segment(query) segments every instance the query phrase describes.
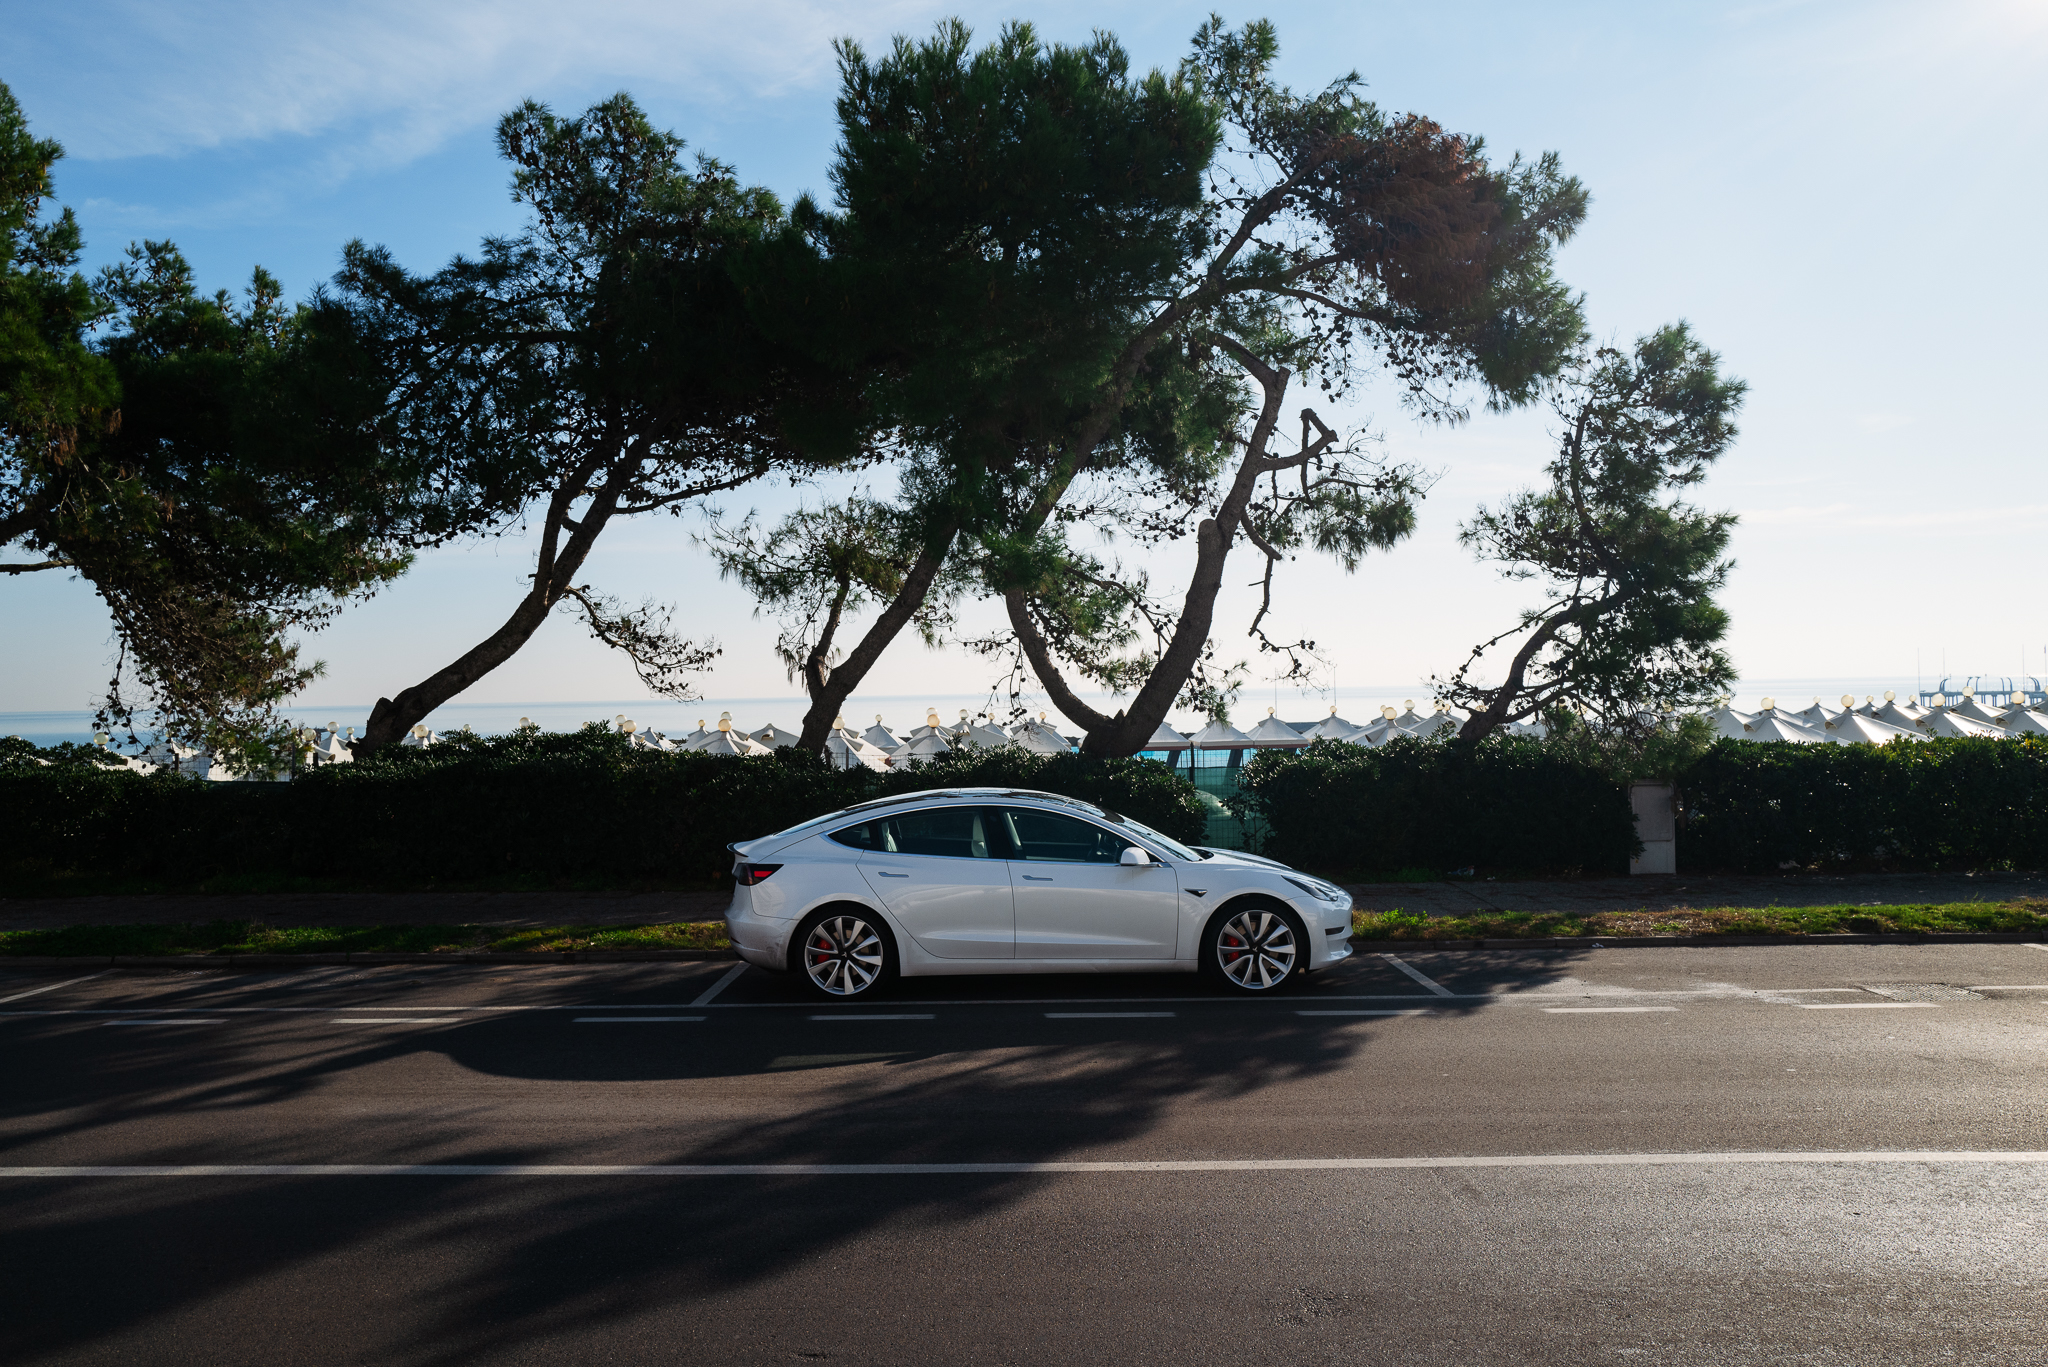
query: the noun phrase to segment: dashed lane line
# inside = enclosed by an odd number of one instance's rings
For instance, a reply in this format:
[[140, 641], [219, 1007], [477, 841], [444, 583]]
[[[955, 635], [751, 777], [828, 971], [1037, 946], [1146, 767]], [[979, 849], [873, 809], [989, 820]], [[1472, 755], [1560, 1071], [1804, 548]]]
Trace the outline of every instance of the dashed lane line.
[[1123, 1012], [1050, 1012], [1044, 1013], [1046, 1019], [1148, 1019], [1175, 1018], [1176, 1013], [1169, 1011], [1127, 1011]]
[[1932, 1002], [1856, 1002], [1852, 1003], [1796, 1004], [1802, 1009], [1813, 1010], [1903, 1009], [1938, 1009], [1941, 1004]]
[[1541, 1009], [1547, 1014], [1623, 1014], [1669, 1012], [1677, 1012], [1679, 1008], [1667, 1005], [1604, 1007], [1546, 1007]]
[[930, 1176], [1345, 1171], [1421, 1169], [1777, 1165], [1985, 1164], [2048, 1164], [2048, 1150], [2038, 1151], [1765, 1151], [1507, 1155], [1367, 1158], [1363, 1157], [951, 1163], [809, 1163], [588, 1165], [542, 1164], [239, 1164], [58, 1166], [24, 1165], [0, 1167], [0, 1178], [179, 1177], [363, 1177], [386, 1176], [471, 1177], [651, 1177]]
[[1399, 1009], [1375, 1010], [1364, 1009], [1360, 1010], [1296, 1010], [1295, 1015], [1305, 1017], [1386, 1017], [1427, 1016], [1437, 1014], [1430, 1009]]

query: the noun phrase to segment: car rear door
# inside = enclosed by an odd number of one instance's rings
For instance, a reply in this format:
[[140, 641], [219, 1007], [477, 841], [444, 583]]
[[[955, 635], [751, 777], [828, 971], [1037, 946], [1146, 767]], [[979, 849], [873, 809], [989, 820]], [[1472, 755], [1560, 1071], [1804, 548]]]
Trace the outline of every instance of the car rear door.
[[1020, 959], [1108, 959], [1165, 960], [1175, 958], [1178, 930], [1178, 882], [1171, 865], [1124, 866], [1116, 862], [1133, 841], [1112, 830], [1072, 816], [1029, 808], [1000, 808], [1001, 832], [1010, 848], [1009, 868], [1015, 895], [1016, 957]]
[[867, 885], [919, 947], [936, 957], [950, 959], [1011, 959], [1014, 955], [1015, 927], [1011, 881], [1000, 846], [991, 847], [993, 813], [982, 807], [955, 805], [888, 814], [834, 834], [835, 839], [863, 850], [858, 866]]

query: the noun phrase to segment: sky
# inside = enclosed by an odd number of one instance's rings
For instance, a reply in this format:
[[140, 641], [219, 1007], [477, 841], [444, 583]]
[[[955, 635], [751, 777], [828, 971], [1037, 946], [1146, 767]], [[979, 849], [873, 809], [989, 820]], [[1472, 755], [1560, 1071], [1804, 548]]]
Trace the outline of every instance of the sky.
[[[1483, 136], [1495, 156], [1555, 150], [1593, 194], [1589, 221], [1558, 258], [1601, 340], [1622, 341], [1681, 317], [1751, 386], [1740, 439], [1696, 496], [1740, 515], [1725, 603], [1744, 696], [1793, 681], [1862, 691], [1958, 674], [2047, 674], [2048, 461], [2028, 394], [2041, 386], [2048, 283], [2032, 253], [2048, 201], [2038, 169], [2048, 151], [2048, 4], [2033, 2], [1431, 5], [1291, 1], [1224, 14], [1276, 21], [1284, 81], [1308, 89], [1356, 69], [1378, 103]], [[829, 192], [836, 37], [876, 47], [957, 13], [985, 39], [1016, 17], [1058, 42], [1114, 31], [1140, 68], [1177, 62], [1208, 4], [539, 4], [524, 0], [275, 4], [79, 1], [15, 8], [0, 36], [0, 70], [40, 134], [64, 143], [57, 194], [78, 212], [95, 268], [143, 237], [176, 240], [208, 288], [239, 289], [259, 262], [303, 296], [333, 272], [343, 243], [361, 236], [423, 271], [522, 221], [490, 142], [495, 118], [528, 97], [569, 113], [625, 89], [660, 123], [784, 196]], [[1326, 700], [1418, 696], [1531, 599], [1457, 546], [1459, 521], [1539, 478], [1553, 424], [1544, 410], [1485, 415], [1451, 431], [1418, 427], [1384, 385], [1368, 384], [1328, 421], [1381, 434], [1387, 454], [1437, 472], [1414, 538], [1350, 574], [1310, 558], [1282, 568], [1274, 635], [1313, 637], [1330, 665], [1309, 691], [1271, 685], [1243, 634], [1255, 605], [1253, 561], [1234, 559], [1215, 627], [1220, 652], [1252, 663], [1241, 714], [1319, 715]], [[296, 711], [358, 716], [488, 634], [515, 605], [532, 548], [513, 537], [441, 550], [307, 644], [327, 665]], [[695, 515], [614, 525], [590, 561], [591, 581], [617, 597], [675, 602], [679, 621], [725, 648], [703, 690], [710, 701], [757, 700], [780, 718], [802, 711], [772, 649], [775, 629], [694, 545]], [[109, 619], [88, 584], [45, 573], [0, 582], [0, 714], [87, 708], [103, 687], [112, 653]], [[628, 667], [564, 615], [447, 710], [648, 698]], [[969, 652], [901, 641], [862, 688], [904, 714], [986, 692], [997, 668]], [[725, 499], [727, 510], [773, 513], [841, 491], [760, 485]], [[1186, 548], [1148, 559], [1156, 583], [1185, 583]]]

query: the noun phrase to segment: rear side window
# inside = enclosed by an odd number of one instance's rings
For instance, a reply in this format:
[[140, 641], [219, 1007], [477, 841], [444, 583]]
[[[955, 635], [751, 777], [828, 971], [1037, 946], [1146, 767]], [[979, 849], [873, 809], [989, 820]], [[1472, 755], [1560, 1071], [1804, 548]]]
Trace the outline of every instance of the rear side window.
[[938, 857], [987, 859], [1004, 855], [1000, 844], [991, 849], [993, 820], [987, 808], [955, 806], [883, 815], [833, 832], [831, 839], [855, 849], [886, 853]]

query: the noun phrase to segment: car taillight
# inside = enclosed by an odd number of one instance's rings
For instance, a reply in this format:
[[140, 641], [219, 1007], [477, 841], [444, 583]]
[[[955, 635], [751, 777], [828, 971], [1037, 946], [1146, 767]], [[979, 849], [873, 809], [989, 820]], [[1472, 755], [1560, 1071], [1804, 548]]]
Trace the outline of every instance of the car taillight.
[[764, 881], [782, 866], [778, 864], [755, 864], [742, 862], [735, 865], [733, 875], [737, 884], [744, 886], [753, 886]]

